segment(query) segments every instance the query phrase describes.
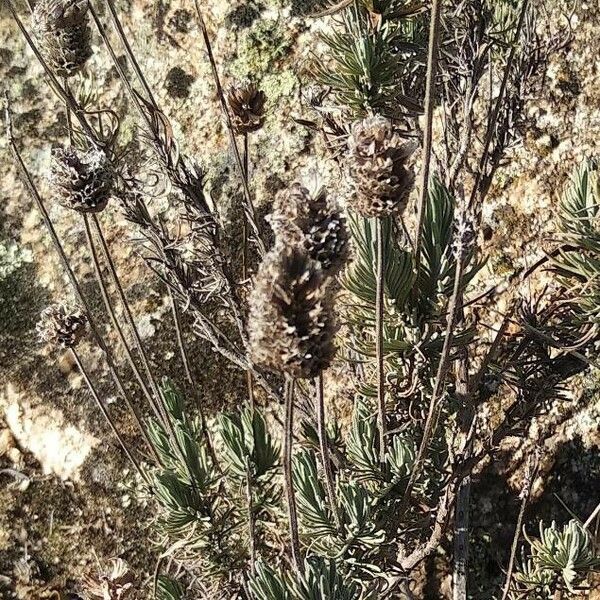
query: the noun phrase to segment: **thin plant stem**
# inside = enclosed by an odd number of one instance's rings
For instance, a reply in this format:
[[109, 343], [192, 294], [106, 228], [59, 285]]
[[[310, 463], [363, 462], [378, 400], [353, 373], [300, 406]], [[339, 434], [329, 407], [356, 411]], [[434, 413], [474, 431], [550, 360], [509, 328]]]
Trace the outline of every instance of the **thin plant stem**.
[[[161, 420], [162, 414], [156, 401], [160, 399], [160, 392], [152, 371], [146, 352], [128, 302], [123, 289], [97, 215], [92, 215], [91, 220], [95, 233], [100, 243], [100, 248], [104, 259], [108, 267], [110, 278], [117, 292], [122, 305], [127, 322], [131, 330], [147, 378], [150, 383], [152, 392], [147, 386], [132, 356], [125, 337], [113, 309], [104, 284], [95, 247], [90, 233], [89, 242], [96, 268], [98, 281], [103, 293], [111, 319], [128, 354], [129, 359], [135, 374], [148, 400], [155, 410], [157, 418]], [[86, 230], [89, 229], [89, 223], [86, 217]]]
[[186, 457], [178, 437], [174, 429], [172, 421], [166, 410], [163, 396], [153, 375], [146, 352], [122, 287], [119, 280], [118, 275], [107, 244], [100, 225], [96, 217], [93, 220], [96, 232], [101, 242], [101, 247], [106, 261], [107, 261], [113, 282], [116, 288], [123, 306], [126, 318], [132, 332], [141, 357], [143, 367], [147, 375], [156, 401], [152, 402], [152, 395], [148, 394], [149, 399], [158, 419], [166, 430], [173, 444], [179, 452], [181, 459], [186, 466], [190, 477], [191, 486], [195, 486], [193, 474], [187, 462]]
[[145, 78], [125, 33], [114, 4], [113, 0], [107, 0], [106, 3], [109, 9], [112, 21], [122, 43], [126, 51], [128, 57], [131, 62], [138, 79], [144, 88], [148, 98], [155, 108], [157, 108], [157, 104], [154, 98], [152, 91]]
[[455, 512], [454, 541], [453, 599], [454, 600], [467, 600], [467, 572], [469, 548], [469, 524], [471, 479], [469, 475], [460, 482], [457, 496]]
[[116, 367], [112, 356], [104, 339], [99, 330], [88, 302], [74, 273], [62, 244], [51, 221], [44, 203], [22, 158], [13, 136], [12, 129], [12, 122], [7, 98], [5, 110], [7, 135], [9, 147], [22, 180], [41, 214], [45, 226], [52, 240], [54, 247], [58, 254], [61, 263], [73, 288], [74, 292], [86, 315], [93, 336], [104, 356], [111, 375], [118, 391], [125, 400], [127, 405], [134, 414], [132, 403]]
[[[501, 600], [506, 600], [508, 597], [512, 580], [519, 540], [523, 526], [525, 511], [531, 495], [531, 491], [536, 477], [539, 460], [534, 454], [530, 459], [526, 476], [525, 486], [521, 493], [521, 503], [514, 534], [509, 561], [505, 584]], [[535, 466], [533, 463], [535, 460]]]
[[[106, 310], [124, 349], [127, 360], [142, 390], [152, 406], [154, 406], [152, 396], [148, 389], [133, 357], [130, 348], [118, 319], [116, 315], [103, 277], [99, 260], [89, 223], [89, 215], [84, 215], [83, 219], [86, 239], [92, 259], [96, 279]], [[154, 448], [142, 423], [142, 419], [134, 405], [131, 404], [130, 408], [134, 416], [138, 428], [146, 441], [152, 449], [155, 457], [158, 461], [158, 456]]]
[[387, 423], [386, 414], [385, 383], [384, 352], [383, 336], [384, 312], [385, 270], [385, 255], [383, 245], [383, 220], [379, 217], [376, 222], [376, 341], [377, 385], [379, 442], [380, 460], [381, 464], [385, 464]]
[[248, 529], [250, 552], [250, 572], [253, 577], [256, 571], [256, 534], [256, 521], [255, 516], [252, 490], [253, 480], [250, 461], [247, 459], [246, 464], [247, 477], [246, 475], [246, 490], [248, 513]]
[[587, 529], [590, 527], [596, 517], [597, 518], [600, 514], [600, 502], [588, 518], [584, 524], [584, 528]]
[[225, 120], [228, 133], [236, 164], [242, 179], [245, 202], [244, 203], [244, 210], [249, 224], [253, 231], [256, 244], [261, 257], [265, 254], [266, 249], [260, 233], [257, 216], [248, 182], [244, 176], [244, 167], [239, 149], [237, 144], [232, 121], [227, 104], [213, 53], [209, 35], [203, 15], [199, 5], [198, 0], [194, 0], [197, 15], [201, 30], [204, 43], [209, 60], [217, 93]]
[[117, 428], [115, 423], [107, 409], [104, 403], [100, 398], [86, 370], [83, 365], [79, 355], [74, 347], [70, 349], [77, 366], [82, 375], [91, 394], [122, 448], [130, 461], [136, 470], [149, 487], [150, 482], [146, 475], [122, 438]]
[[[246, 215], [244, 213], [243, 228], [242, 266], [242, 280], [245, 284], [248, 278], [248, 262], [249, 258], [248, 239], [248, 220]], [[244, 131], [243, 138], [243, 167], [244, 177], [248, 183], [249, 181], [249, 134]], [[254, 411], [255, 407], [255, 400], [253, 378], [252, 373], [249, 369], [246, 373], [247, 387], [251, 410]]]
[[294, 396], [294, 391], [295, 383], [294, 378], [286, 378], [285, 401], [285, 415], [283, 449], [283, 464], [285, 491], [287, 501], [291, 551], [293, 564], [299, 573], [303, 573], [303, 564], [301, 559], [297, 511], [292, 472], [293, 434]]
[[[197, 398], [197, 383], [194, 378], [190, 367], [188, 355], [183, 333], [180, 310], [172, 290], [170, 286], [166, 286], [167, 288], [174, 321], [177, 343], [181, 359], [183, 364], [190, 395]], [[220, 471], [220, 466], [208, 427], [204, 410], [199, 399], [196, 403], [200, 420], [201, 430], [206, 441], [208, 450], [214, 465]]]
[[331, 460], [329, 450], [329, 442], [327, 436], [325, 417], [324, 396], [324, 384], [323, 375], [321, 372], [316, 380], [317, 398], [317, 429], [325, 483], [330, 506], [338, 532], [342, 532], [342, 524], [337, 504]]
[[431, 12], [425, 98], [425, 124], [418, 206], [417, 207], [417, 224], [415, 245], [415, 268], [418, 273], [420, 264], [423, 228], [425, 213], [425, 208], [429, 186], [429, 180], [433, 143], [433, 120], [435, 104], [435, 93], [438, 64], [441, 26], [442, 0], [433, 0]]
[[459, 317], [462, 300], [462, 284], [464, 269], [464, 241], [461, 236], [458, 243], [453, 291], [448, 305], [448, 317], [443, 345], [437, 372], [431, 396], [422, 439], [418, 449], [416, 459], [407, 484], [402, 503], [402, 510], [404, 510], [412, 493], [413, 487], [419, 476], [430, 441], [437, 427], [438, 406], [444, 387], [447, 373], [450, 367], [450, 356], [454, 334], [454, 329]]
[[91, 143], [98, 147], [101, 147], [93, 130], [85, 118], [83, 112], [77, 104], [71, 95], [67, 93], [42, 56], [19, 16], [13, 4], [12, 0], [5, 0], [6, 3], [18, 27], [22, 33], [27, 43], [43, 68], [53, 90], [70, 108], [72, 112], [77, 118]]
[[529, 0], [523, 0], [519, 19], [512, 42], [510, 52], [506, 63], [500, 88], [493, 111], [489, 116], [489, 123], [483, 148], [483, 152], [479, 163], [469, 201], [469, 207], [472, 208], [475, 202], [483, 175], [483, 171], [487, 162], [489, 156], [490, 146], [492, 142], [498, 117], [504, 103], [504, 98], [513, 64], [515, 59], [518, 47], [518, 41], [522, 31], [529, 6]]

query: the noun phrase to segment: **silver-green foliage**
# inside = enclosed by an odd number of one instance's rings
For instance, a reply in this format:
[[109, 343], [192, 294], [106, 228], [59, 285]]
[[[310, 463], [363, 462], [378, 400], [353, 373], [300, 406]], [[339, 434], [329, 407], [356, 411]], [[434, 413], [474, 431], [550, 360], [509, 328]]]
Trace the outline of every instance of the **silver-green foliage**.
[[550, 599], [552, 591], [558, 587], [565, 588], [571, 593], [575, 593], [575, 586], [582, 582], [589, 572], [600, 567], [600, 556], [594, 546], [593, 538], [584, 526], [574, 519], [560, 529], [555, 522], [546, 527], [540, 522], [539, 531], [539, 538], [531, 538], [525, 534], [529, 547], [529, 556], [524, 561], [515, 578], [518, 586], [514, 593], [514, 597], [522, 597], [523, 590], [533, 590], [540, 595], [547, 592], [547, 596], [542, 596]]

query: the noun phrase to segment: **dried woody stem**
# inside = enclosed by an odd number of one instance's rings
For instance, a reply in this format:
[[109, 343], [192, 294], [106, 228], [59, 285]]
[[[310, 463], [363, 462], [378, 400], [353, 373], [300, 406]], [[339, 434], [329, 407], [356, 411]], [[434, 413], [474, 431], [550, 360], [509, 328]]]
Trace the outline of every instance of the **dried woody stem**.
[[303, 563], [301, 558], [299, 536], [297, 509], [295, 495], [292, 473], [293, 439], [294, 397], [295, 380], [288, 376], [285, 385], [285, 422], [283, 432], [283, 465], [285, 492], [287, 501], [290, 536], [290, 542], [292, 558], [295, 567], [299, 573], [303, 573]]
[[[144, 394], [152, 406], [154, 406], [152, 395], [147, 387], [134, 359], [122, 328], [116, 315], [104, 279], [100, 263], [90, 227], [90, 217], [84, 214], [83, 221], [87, 244], [92, 258], [96, 280], [101, 293], [104, 305], [109, 315], [112, 324], [122, 344], [128, 362]], [[136, 417], [136, 421], [141, 425], [141, 418], [136, 408], [133, 405], [131, 408]], [[145, 428], [142, 428], [143, 435], [148, 444], [153, 448]], [[154, 456], [158, 461], [158, 455], [153, 451]]]
[[324, 395], [324, 388], [323, 373], [321, 372], [318, 377], [316, 382], [317, 396], [317, 401], [316, 405], [317, 413], [317, 429], [324, 476], [328, 499], [338, 533], [342, 531], [342, 525], [338, 507], [333, 474], [332, 469], [332, 464], [329, 449], [329, 441], [327, 435], [325, 416]]
[[71, 347], [70, 351], [78, 368], [82, 375], [90, 392], [119, 443], [128, 458], [138, 473], [150, 488], [151, 486], [150, 481], [141, 468], [138, 462], [131, 453], [127, 445], [122, 438], [115, 423], [109, 413], [104, 403], [99, 396], [86, 370], [76, 349]]
[[523, 526], [525, 511], [530, 498], [533, 485], [536, 477], [539, 464], [539, 459], [535, 450], [534, 455], [530, 456], [529, 462], [525, 476], [526, 479], [525, 486], [521, 493], [521, 502], [514, 534], [504, 588], [501, 600], [507, 600], [510, 590], [516, 559], [517, 550], [520, 537]]
[[[110, 372], [119, 392], [126, 402], [142, 435], [147, 439], [147, 435], [144, 427], [134, 408], [133, 404], [115, 365], [114, 360], [103, 337], [100, 333], [89, 304], [72, 269], [68, 258], [48, 214], [43, 201], [21, 156], [13, 136], [12, 123], [8, 98], [6, 98], [5, 114], [6, 124], [7, 141], [21, 178], [42, 216], [45, 225], [51, 237], [53, 244], [75, 293], [78, 301], [84, 309], [87, 318], [94, 338], [105, 358]], [[152, 451], [152, 444], [148, 446]]]
[[266, 248], [261, 236], [255, 208], [253, 204], [252, 196], [245, 173], [241, 155], [236, 140], [234, 128], [221, 83], [210, 40], [204, 17], [197, 0], [194, 0], [197, 15], [200, 26], [205, 47], [210, 64], [217, 93], [227, 128], [231, 146], [237, 167], [242, 180], [244, 195], [245, 199], [244, 206], [244, 210], [247, 221], [253, 231], [255, 244], [261, 257], [265, 254]]
[[377, 395], [378, 397], [378, 413], [379, 447], [380, 461], [382, 465], [385, 464], [387, 445], [386, 435], [387, 431], [386, 403], [385, 392], [384, 347], [384, 337], [383, 333], [384, 321], [385, 267], [385, 254], [383, 246], [383, 220], [377, 217], [376, 222], [376, 330]]
[[423, 146], [417, 217], [415, 248], [415, 268], [418, 273], [420, 265], [423, 227], [430, 174], [430, 167], [432, 155], [433, 139], [433, 119], [435, 104], [435, 96], [441, 26], [442, 0], [433, 0], [431, 11], [426, 85], [425, 100], [425, 132]]
[[405, 491], [402, 503], [404, 510], [409, 500], [414, 486], [420, 474], [430, 442], [437, 427], [438, 408], [443, 394], [447, 374], [451, 365], [450, 356], [455, 329], [459, 316], [462, 303], [462, 287], [465, 263], [464, 259], [465, 247], [464, 233], [460, 232], [458, 238], [456, 254], [456, 265], [452, 296], [449, 301], [447, 323], [442, 351], [432, 392], [423, 434], [412, 471]]

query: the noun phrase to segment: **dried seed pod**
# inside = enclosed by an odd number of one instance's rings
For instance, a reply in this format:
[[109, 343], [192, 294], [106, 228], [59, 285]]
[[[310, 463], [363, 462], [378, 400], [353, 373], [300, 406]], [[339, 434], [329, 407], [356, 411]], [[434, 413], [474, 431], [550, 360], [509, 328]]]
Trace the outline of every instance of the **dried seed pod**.
[[349, 237], [344, 216], [334, 203], [329, 200], [326, 189], [322, 187], [314, 194], [296, 182], [289, 189], [283, 190], [276, 197], [272, 213], [269, 219], [277, 237], [291, 243], [303, 243], [310, 257], [319, 262], [326, 275], [333, 275], [339, 272], [343, 266], [348, 255]]
[[37, 329], [40, 339], [44, 342], [63, 348], [74, 348], [84, 336], [86, 332], [87, 318], [82, 313], [70, 311], [63, 305], [54, 305], [47, 308], [41, 313], [40, 320], [37, 325]]
[[405, 164], [416, 148], [416, 144], [404, 141], [394, 130], [391, 122], [383, 117], [377, 116], [367, 118], [354, 124], [349, 138], [348, 171], [356, 192], [349, 200], [349, 205], [364, 217], [382, 217], [397, 212], [402, 212], [406, 207], [410, 193], [414, 185], [415, 175]]
[[42, 55], [57, 76], [70, 77], [80, 70], [92, 54], [91, 43], [91, 32], [88, 22], [88, 4], [83, 0], [39, 0], [34, 9], [32, 17], [32, 29]]
[[86, 575], [83, 580], [83, 597], [87, 600], [125, 600], [131, 597], [134, 591], [135, 576], [133, 572], [122, 559], [112, 559], [110, 569], [103, 573], [91, 575]]
[[335, 353], [333, 338], [335, 332], [330, 294], [318, 263], [310, 258], [301, 246], [278, 243], [272, 251], [268, 253], [258, 271], [250, 298], [249, 337], [252, 361], [274, 372], [283, 372], [297, 378], [313, 378], [330, 365]]
[[250, 82], [236, 86], [232, 86], [227, 93], [227, 102], [232, 114], [232, 120], [236, 132], [240, 134], [253, 132], [261, 128], [264, 124], [265, 114], [266, 95]]
[[109, 201], [114, 181], [114, 172], [106, 155], [102, 150], [92, 149], [86, 152], [79, 151], [72, 147], [63, 148], [57, 147], [52, 150], [52, 159], [49, 180], [53, 191], [62, 205], [82, 213], [96, 213], [102, 211]]

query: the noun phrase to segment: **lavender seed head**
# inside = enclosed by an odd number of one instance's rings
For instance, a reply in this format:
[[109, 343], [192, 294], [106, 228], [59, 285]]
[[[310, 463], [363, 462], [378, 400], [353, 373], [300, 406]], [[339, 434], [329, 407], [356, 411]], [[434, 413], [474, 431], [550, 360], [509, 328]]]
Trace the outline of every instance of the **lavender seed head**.
[[71, 147], [56, 147], [52, 151], [51, 169], [49, 179], [52, 190], [61, 204], [66, 207], [82, 213], [97, 213], [103, 211], [110, 198], [114, 182], [114, 172], [106, 155], [102, 150], [94, 149], [83, 152]]
[[335, 353], [333, 338], [335, 331], [330, 292], [318, 263], [310, 258], [302, 246], [279, 243], [266, 256], [258, 271], [250, 297], [249, 332], [250, 352], [253, 362], [274, 372], [283, 372], [295, 378], [313, 378], [330, 365]]
[[90, 575], [86, 575], [83, 580], [83, 597], [87, 600], [125, 600], [131, 597], [134, 591], [135, 576], [133, 572], [125, 562], [121, 559], [112, 559], [110, 569], [105, 573]]
[[91, 43], [91, 32], [88, 22], [88, 4], [83, 0], [39, 0], [34, 9], [32, 16], [32, 29], [42, 55], [56, 75], [62, 77], [70, 77], [79, 72], [92, 54]]
[[335, 203], [328, 198], [326, 189], [322, 187], [314, 194], [296, 182], [288, 189], [282, 190], [276, 197], [272, 213], [269, 219], [277, 238], [288, 243], [299, 243], [304, 245], [311, 259], [319, 262], [325, 274], [329, 276], [337, 274], [343, 267], [348, 256], [349, 237], [344, 216]]
[[415, 177], [413, 171], [405, 165], [416, 148], [414, 143], [404, 141], [394, 130], [391, 121], [379, 116], [366, 118], [354, 124], [348, 142], [348, 170], [355, 192], [349, 200], [350, 207], [365, 217], [382, 217], [395, 213], [402, 213], [406, 207], [410, 193], [413, 189]]
[[227, 96], [227, 103], [230, 109], [234, 128], [238, 134], [248, 133], [256, 131], [263, 126], [265, 118], [265, 111], [266, 97], [265, 93], [257, 88], [251, 82], [230, 87]]
[[87, 318], [80, 312], [70, 311], [63, 305], [53, 305], [46, 308], [41, 314], [40, 319], [37, 325], [37, 329], [40, 340], [53, 346], [65, 349], [68, 348], [74, 348], [85, 335], [87, 323]]

